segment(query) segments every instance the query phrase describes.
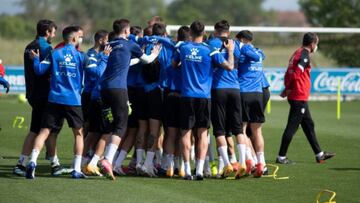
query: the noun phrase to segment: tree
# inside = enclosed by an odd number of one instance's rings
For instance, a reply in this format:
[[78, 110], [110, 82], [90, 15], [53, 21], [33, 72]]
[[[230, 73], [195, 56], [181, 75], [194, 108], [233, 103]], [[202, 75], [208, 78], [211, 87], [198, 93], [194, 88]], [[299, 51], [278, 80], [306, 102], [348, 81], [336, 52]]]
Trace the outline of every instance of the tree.
[[[360, 1], [356, 0], [300, 0], [301, 7], [310, 23], [315, 26], [334, 27], [360, 27], [360, 6]], [[340, 65], [355, 67], [360, 67], [360, 57], [358, 57], [360, 50], [360, 34], [351, 34], [353, 35], [344, 34], [322, 40], [320, 36], [320, 48], [323, 53], [328, 56], [335, 59], [338, 63]]]
[[168, 7], [168, 16], [171, 23], [187, 25], [191, 23], [195, 20], [200, 20], [206, 24], [212, 25], [216, 22], [220, 20], [224, 19], [228, 20], [231, 25], [254, 25], [259, 23], [263, 17], [263, 12], [261, 8], [261, 4], [264, 0], [228, 0], [224, 1], [212, 0], [195, 1], [191, 0], [173, 0]]

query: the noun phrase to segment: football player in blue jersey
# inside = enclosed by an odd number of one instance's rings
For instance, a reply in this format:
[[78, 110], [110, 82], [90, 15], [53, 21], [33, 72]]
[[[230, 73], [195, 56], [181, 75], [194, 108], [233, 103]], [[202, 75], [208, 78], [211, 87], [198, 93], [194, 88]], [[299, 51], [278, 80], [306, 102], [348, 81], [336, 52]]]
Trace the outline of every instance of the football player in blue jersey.
[[207, 45], [203, 43], [204, 29], [205, 25], [197, 20], [190, 25], [190, 31], [192, 38], [192, 42], [185, 42], [180, 48], [180, 53], [174, 55], [173, 61], [173, 65], [176, 69], [181, 61], [181, 74], [182, 78], [181, 93], [181, 120], [180, 124], [182, 131], [182, 139], [183, 149], [182, 151], [185, 164], [185, 179], [189, 180], [193, 179], [191, 174], [190, 159], [191, 140], [192, 128], [196, 129], [195, 136], [197, 136], [197, 156], [196, 173], [195, 180], [203, 180], [203, 171], [204, 163], [208, 146], [208, 129], [210, 126], [211, 88], [213, 77], [213, 64], [217, 65], [228, 70], [232, 70], [234, 67], [234, 44], [232, 40], [224, 43], [225, 48], [228, 50], [229, 56], [228, 60], [225, 60], [221, 53], [217, 50], [213, 50]]
[[112, 135], [103, 160], [101, 160], [101, 166], [102, 164], [104, 174], [112, 180], [116, 179], [113, 173], [112, 163], [117, 150], [122, 138], [124, 137], [126, 131], [128, 118], [128, 103], [127, 82], [127, 78], [131, 57], [133, 56], [140, 59], [144, 63], [151, 63], [158, 55], [160, 50], [160, 46], [155, 46], [151, 54], [149, 55], [144, 54], [140, 47], [135, 43], [127, 39], [130, 33], [130, 21], [125, 19], [114, 20], [113, 29], [116, 37], [111, 43], [112, 51], [109, 57], [106, 69], [101, 79], [101, 97], [105, 105], [111, 109], [111, 114], [113, 119], [112, 124], [107, 130], [111, 132]]
[[83, 116], [81, 106], [81, 94], [84, 69], [89, 65], [84, 54], [74, 48], [79, 44], [79, 38], [77, 30], [74, 26], [68, 26], [63, 31], [63, 38], [66, 43], [64, 47], [57, 49], [50, 54], [48, 58], [40, 62], [39, 54], [32, 51], [32, 55], [34, 58], [34, 69], [36, 74], [41, 75], [51, 70], [50, 91], [48, 98], [48, 106], [42, 123], [42, 127], [38, 135], [35, 140], [30, 162], [29, 163], [26, 170], [26, 178], [31, 179], [35, 178], [35, 171], [38, 157], [46, 139], [49, 135], [52, 129], [61, 127], [63, 118], [67, 120], [69, 127], [72, 128], [75, 140], [74, 149], [74, 158], [72, 176], [74, 178], [83, 178], [87, 177], [81, 172], [81, 162], [84, 144], [83, 141]]
[[[239, 77], [240, 89], [242, 101], [243, 114], [242, 116], [244, 123], [244, 131], [249, 124], [252, 134], [253, 145], [256, 153], [257, 162], [254, 177], [260, 177], [263, 175], [265, 166], [264, 143], [261, 126], [265, 121], [264, 110], [263, 81], [264, 78], [263, 73], [262, 61], [266, 58], [261, 50], [254, 47], [251, 43], [253, 39], [253, 36], [251, 32], [247, 30], [242, 30], [237, 36], [241, 42], [241, 56], [238, 62]], [[246, 170], [249, 174], [249, 165]]]

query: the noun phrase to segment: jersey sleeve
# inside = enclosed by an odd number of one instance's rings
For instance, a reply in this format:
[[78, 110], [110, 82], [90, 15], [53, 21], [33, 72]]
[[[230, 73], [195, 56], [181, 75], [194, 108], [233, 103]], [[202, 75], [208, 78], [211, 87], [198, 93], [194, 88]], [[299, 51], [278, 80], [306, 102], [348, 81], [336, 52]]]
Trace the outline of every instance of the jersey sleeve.
[[218, 50], [215, 50], [211, 52], [210, 55], [211, 59], [213, 63], [219, 65], [225, 62], [225, 58], [223, 56]]
[[308, 51], [304, 49], [301, 53], [300, 59], [299, 59], [298, 63], [298, 67], [303, 73], [305, 68], [306, 67], [310, 64], [310, 60], [309, 53]]
[[131, 50], [131, 55], [135, 58], [139, 58], [144, 54], [141, 49], [140, 46], [134, 43], [130, 43], [132, 44], [131, 48], [130, 52]]
[[234, 49], [234, 57], [236, 58], [240, 58], [241, 55], [240, 48], [234, 40], [234, 46], [235, 44]]
[[33, 62], [33, 66], [35, 74], [40, 75], [45, 74], [50, 68], [52, 64], [52, 54], [49, 54], [44, 60], [40, 62], [40, 58], [38, 57], [34, 57]]
[[251, 61], [257, 62], [261, 59], [260, 58], [259, 54], [257, 54], [255, 49], [250, 45], [248, 44], [246, 44], [242, 46], [241, 50], [242, 54], [249, 58], [250, 58]]
[[179, 63], [180, 61], [180, 50], [178, 49], [177, 48], [172, 57], [172, 61], [176, 63]]

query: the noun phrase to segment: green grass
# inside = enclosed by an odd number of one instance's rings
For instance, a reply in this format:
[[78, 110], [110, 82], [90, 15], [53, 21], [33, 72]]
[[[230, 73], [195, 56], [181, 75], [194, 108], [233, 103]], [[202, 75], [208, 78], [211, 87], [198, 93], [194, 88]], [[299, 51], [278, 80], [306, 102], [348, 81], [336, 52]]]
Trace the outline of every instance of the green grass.
[[[337, 156], [324, 164], [316, 164], [310, 147], [301, 129], [297, 133], [291, 145], [287, 156], [298, 163], [290, 166], [280, 166], [278, 176], [288, 176], [289, 180], [274, 180], [270, 178], [255, 179], [250, 177], [240, 180], [225, 180], [207, 179], [201, 182], [173, 179], [130, 177], [121, 177], [112, 182], [98, 176], [83, 180], [73, 180], [68, 176], [54, 178], [49, 175], [50, 168], [48, 162], [43, 160], [44, 152], [40, 155], [39, 166], [37, 170], [37, 179], [29, 180], [12, 175], [12, 168], [16, 162], [27, 130], [12, 127], [15, 116], [25, 116], [25, 124], [29, 125], [30, 107], [26, 104], [20, 104], [14, 99], [1, 97], [0, 102], [0, 121], [2, 128], [0, 132], [0, 156], [5, 158], [0, 160], [0, 202], [138, 202], [292, 202], [315, 202], [316, 195], [323, 189], [329, 189], [337, 192], [336, 201], [341, 202], [359, 202], [360, 198], [360, 133], [360, 102], [345, 102], [342, 106], [342, 117], [340, 121], [336, 120], [335, 102], [310, 102], [310, 106], [315, 123], [318, 138], [323, 149], [336, 151]], [[284, 102], [272, 102], [272, 110], [263, 129], [266, 146], [266, 158], [268, 163], [273, 163], [277, 153], [282, 133], [285, 126], [288, 112], [288, 104]], [[69, 129], [66, 126], [59, 136], [58, 143], [59, 157], [65, 165], [71, 165], [73, 139]]]

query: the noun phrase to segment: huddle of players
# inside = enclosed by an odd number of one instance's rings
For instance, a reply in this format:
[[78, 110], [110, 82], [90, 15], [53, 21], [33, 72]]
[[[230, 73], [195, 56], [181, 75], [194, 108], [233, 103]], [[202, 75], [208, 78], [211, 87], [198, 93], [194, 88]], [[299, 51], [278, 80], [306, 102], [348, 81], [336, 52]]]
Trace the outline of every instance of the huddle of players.
[[[30, 48], [25, 51], [26, 59], [32, 60], [35, 77], [50, 77], [49, 95], [42, 108], [43, 115], [37, 118], [41, 129], [31, 130], [35, 136], [30, 160], [25, 170], [25, 177], [34, 179], [37, 158], [46, 140], [60, 131], [65, 117], [73, 131], [75, 139], [72, 178], [83, 178], [87, 175], [105, 175], [114, 180], [116, 175], [125, 175], [133, 172], [137, 174], [153, 177], [160, 175], [171, 177], [177, 175], [188, 180], [203, 180], [203, 176], [210, 176], [207, 154], [212, 151], [209, 143], [208, 130], [212, 122], [219, 158], [219, 166], [218, 177], [227, 177], [234, 171], [237, 179], [253, 173], [255, 177], [261, 177], [265, 170], [264, 143], [260, 126], [264, 121], [264, 109], [269, 97], [267, 82], [262, 69], [262, 62], [265, 57], [261, 50], [254, 47], [251, 43], [253, 37], [250, 31], [240, 31], [234, 40], [229, 38], [229, 23], [223, 20], [216, 23], [213, 37], [205, 40], [204, 24], [198, 21], [193, 22], [190, 27], [183, 26], [178, 30], [177, 41], [173, 42], [167, 35], [165, 25], [160, 18], [154, 17], [144, 32], [137, 26], [131, 27], [127, 19], [114, 20], [112, 33], [101, 30], [95, 34], [95, 45], [86, 55], [76, 48], [80, 44], [83, 32], [78, 26], [70, 26], [63, 30], [64, 45], [44, 55], [40, 45], [40, 54]], [[192, 142], [195, 146], [195, 176], [192, 176], [190, 161]], [[57, 162], [60, 166], [56, 153], [56, 148], [53, 143], [47, 150], [50, 154], [51, 163]], [[126, 169], [122, 164], [133, 145], [135, 148], [132, 161]], [[28, 158], [23, 152], [17, 167], [23, 166]], [[236, 159], [232, 135], [236, 136], [238, 155]], [[65, 170], [55, 170], [54, 175], [61, 175]], [[83, 134], [83, 125], [85, 129], [85, 140]], [[41, 42], [41, 37], [36, 40]]]

